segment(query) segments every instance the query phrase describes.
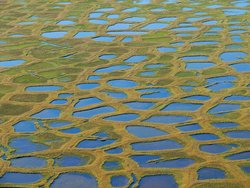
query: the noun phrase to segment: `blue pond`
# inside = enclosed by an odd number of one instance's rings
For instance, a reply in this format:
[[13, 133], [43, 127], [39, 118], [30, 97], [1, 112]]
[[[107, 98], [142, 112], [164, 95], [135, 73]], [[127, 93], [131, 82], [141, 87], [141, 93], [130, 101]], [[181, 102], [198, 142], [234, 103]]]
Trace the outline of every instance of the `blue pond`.
[[11, 166], [15, 167], [26, 168], [41, 168], [45, 166], [46, 166], [47, 163], [45, 159], [36, 157], [19, 157], [21, 158], [12, 159], [11, 162]]
[[52, 38], [57, 39], [55, 38], [60, 38], [64, 37], [67, 33], [66, 31], [56, 31], [52, 32], [46, 32], [42, 34], [42, 36], [48, 38]]
[[212, 179], [222, 179], [226, 177], [225, 171], [217, 168], [209, 168], [206, 167], [199, 169], [197, 173], [198, 173], [198, 178], [199, 180]]
[[62, 86], [48, 85], [41, 85], [37, 86], [30, 86], [25, 89], [25, 91], [34, 92], [50, 92], [57, 91], [63, 88]]
[[66, 173], [63, 173], [58, 176], [51, 185], [50, 188], [59, 188], [57, 187], [63, 188], [67, 188], [71, 187], [78, 188], [89, 187], [93, 188], [97, 188], [98, 186], [96, 179], [93, 175], [88, 174], [84, 174], [76, 172], [70, 172]]
[[144, 122], [157, 123], [167, 124], [182, 123], [187, 121], [192, 120], [192, 117], [188, 116], [174, 115], [155, 115], [145, 120], [144, 121]]
[[172, 103], [168, 105], [162, 109], [160, 110], [163, 111], [195, 111], [199, 109], [203, 104], [193, 103], [186, 103], [174, 102], [176, 103]]
[[57, 109], [52, 109], [53, 108], [49, 109], [45, 109], [37, 113], [32, 115], [33, 118], [42, 119], [51, 119], [58, 118], [60, 116], [61, 110]]
[[128, 185], [129, 180], [126, 176], [120, 175], [116, 176], [112, 176], [111, 179], [111, 185], [114, 187], [122, 187]]
[[122, 79], [117, 79], [115, 80], [110, 80], [107, 82], [110, 86], [118, 88], [132, 88], [138, 85], [137, 84], [135, 81]]
[[137, 114], [132, 113], [129, 113], [125, 114], [120, 114], [112, 116], [105, 117], [104, 119], [106, 120], [113, 121], [122, 122], [126, 122], [134, 120], [138, 118], [140, 116]]
[[101, 106], [103, 107], [99, 107], [91, 109], [81, 111], [73, 112], [73, 114], [71, 114], [75, 117], [82, 118], [91, 118], [98, 115], [108, 113], [113, 112], [116, 110], [113, 107], [109, 106]]
[[166, 132], [156, 128], [143, 126], [135, 125], [132, 126], [130, 126], [126, 127], [126, 130], [131, 134], [135, 135], [136, 137], [143, 138], [147, 138], [166, 135], [169, 133], [166, 133]]
[[155, 103], [151, 102], [141, 102], [135, 101], [133, 102], [128, 102], [124, 103], [125, 105], [132, 109], [137, 110], [146, 110], [154, 106]]
[[35, 132], [37, 130], [35, 125], [33, 121], [21, 121], [19, 122], [14, 125], [13, 125], [15, 132]]
[[81, 108], [86, 107], [92, 105], [98, 104], [102, 102], [102, 100], [96, 97], [89, 97], [91, 98], [87, 98], [79, 99], [78, 101], [74, 106], [74, 108]]
[[0, 181], [1, 185], [3, 183], [7, 183], [24, 184], [29, 184], [37, 182], [43, 178], [44, 177], [40, 174], [36, 173], [29, 173], [13, 172], [9, 172], [5, 173], [1, 178], [0, 176]]
[[133, 150], [138, 151], [145, 151], [162, 150], [166, 150], [179, 149], [184, 147], [179, 143], [175, 141], [171, 140], [159, 140], [161, 141], [144, 142], [132, 143], [131, 145], [133, 149]]
[[11, 67], [20, 65], [24, 63], [25, 62], [27, 61], [23, 60], [20, 60], [16, 59], [18, 60], [12, 60], [0, 61], [0, 67]]
[[172, 175], [164, 174], [161, 174], [157, 175], [147, 175], [143, 177], [140, 179], [138, 188], [171, 188], [178, 188], [178, 185], [175, 180], [173, 176]]

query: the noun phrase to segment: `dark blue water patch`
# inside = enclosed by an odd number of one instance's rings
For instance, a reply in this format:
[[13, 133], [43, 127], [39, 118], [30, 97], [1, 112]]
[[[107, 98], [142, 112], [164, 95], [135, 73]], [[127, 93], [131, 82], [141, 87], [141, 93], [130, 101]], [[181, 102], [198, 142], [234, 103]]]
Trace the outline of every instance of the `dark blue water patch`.
[[180, 86], [181, 89], [187, 92], [189, 92], [193, 90], [194, 88], [194, 86]]
[[100, 86], [100, 84], [98, 83], [83, 83], [75, 85], [80, 89], [83, 90], [89, 90], [94, 89]]
[[248, 12], [250, 12], [248, 10], [240, 9], [234, 9], [230, 8], [232, 9], [223, 9], [224, 14], [228, 16], [234, 16], [243, 15], [247, 13]]
[[236, 110], [240, 109], [240, 104], [230, 104], [223, 103], [219, 104], [212, 108], [208, 111], [211, 114], [216, 115], [223, 114], [235, 111]]
[[178, 32], [181, 31], [181, 32], [186, 31], [184, 32], [192, 31], [196, 31], [200, 29], [198, 27], [190, 26], [187, 26], [183, 27], [179, 27], [173, 28], [170, 30]]
[[231, 64], [230, 66], [234, 68], [237, 72], [250, 72], [250, 63], [239, 63], [237, 64]]
[[67, 104], [68, 101], [65, 99], [56, 99], [52, 101], [51, 100], [51, 104], [58, 105], [63, 105]]
[[133, 66], [127, 65], [114, 65], [112, 66], [107, 67], [103, 68], [100, 68], [96, 70], [95, 69], [95, 73], [109, 73], [117, 71], [126, 70], [131, 68]]
[[204, 167], [200, 169], [199, 169], [197, 173], [198, 173], [198, 178], [199, 180], [214, 179], [223, 179], [227, 176], [226, 175], [225, 171], [218, 168], [212, 168]]
[[170, 150], [183, 148], [182, 144], [179, 143], [173, 140], [162, 140], [158, 141], [144, 142], [142, 142], [132, 143], [131, 145], [133, 149], [133, 150], [138, 151], [146, 151], [163, 150]]
[[168, 133], [159, 129], [151, 127], [136, 125], [132, 125], [134, 126], [127, 126], [126, 129], [129, 133], [134, 135], [135, 136], [141, 138], [147, 138], [159, 136], [167, 135]]
[[195, 61], [208, 60], [208, 56], [202, 55], [195, 55], [191, 56], [185, 56], [181, 58], [183, 61]]
[[176, 20], [178, 18], [176, 17], [161, 17], [163, 18], [159, 18], [157, 21], [167, 22], [171, 22]]
[[68, 98], [74, 95], [70, 93], [61, 93], [57, 96], [60, 98], [64, 98], [62, 99]]
[[158, 47], [157, 49], [158, 51], [163, 53], [172, 52], [176, 52], [176, 48], [170, 47]]
[[63, 88], [62, 86], [50, 85], [41, 85], [37, 86], [32, 86], [26, 87], [25, 91], [34, 92], [50, 92], [57, 91]]
[[42, 158], [36, 157], [21, 157], [19, 158], [11, 159], [11, 165], [12, 167], [25, 168], [41, 168], [46, 166], [47, 164], [46, 160]]
[[177, 184], [173, 175], [164, 174], [160, 174], [158, 175], [147, 175], [143, 177], [140, 179], [138, 188], [171, 188], [178, 188], [178, 184]]
[[181, 99], [190, 100], [206, 101], [210, 99], [210, 97], [209, 96], [201, 95], [191, 95], [193, 96], [188, 96]]
[[241, 169], [246, 173], [250, 173], [250, 166], [241, 166]]
[[126, 122], [134, 120], [138, 118], [139, 116], [138, 114], [132, 113], [123, 113], [125, 114], [120, 114], [106, 117], [103, 119], [111, 121], [123, 122]]
[[77, 156], [73, 156], [67, 155], [69, 156], [63, 156], [54, 160], [55, 161], [54, 165], [57, 165], [63, 167], [78, 166], [82, 166], [86, 164], [87, 164], [88, 161], [87, 158], [85, 158]]
[[194, 134], [190, 136], [196, 140], [201, 141], [203, 141], [216, 140], [220, 139], [219, 138], [217, 135], [209, 133], [202, 133], [198, 134]]
[[127, 30], [129, 31], [111, 31], [107, 32], [107, 34], [112, 35], [143, 35], [148, 33], [144, 31], [133, 31]]
[[60, 132], [68, 134], [76, 134], [81, 132], [81, 129], [76, 127], [75, 127], [73, 128], [72, 128], [60, 130]]
[[147, 56], [143, 55], [136, 55], [129, 57], [129, 58], [124, 60], [124, 62], [129, 63], [138, 63], [143, 61], [147, 59]]
[[208, 89], [214, 92], [218, 92], [224, 90], [224, 89], [228, 89], [234, 87], [234, 83], [228, 82], [223, 82], [225, 83], [221, 82], [223, 83], [215, 83], [212, 85], [207, 87]]
[[128, 102], [124, 103], [125, 105], [132, 109], [137, 110], [147, 110], [151, 108], [156, 104], [152, 102], [144, 102], [134, 101], [132, 102]]
[[87, 77], [89, 78], [86, 80], [100, 80], [101, 78], [101, 76], [95, 75], [91, 75]]
[[106, 54], [99, 56], [99, 59], [103, 60], [107, 60], [116, 58], [117, 56], [113, 54]]
[[109, 14], [107, 17], [107, 19], [116, 19], [120, 17], [120, 15], [118, 14]]
[[143, 77], [147, 76], [145, 77], [150, 76], [154, 76], [156, 73], [153, 71], [144, 71], [146, 72], [142, 72], [141, 71], [140, 76], [145, 76]]
[[215, 20], [209, 20], [207, 21], [202, 22], [202, 24], [207, 25], [215, 25], [219, 22]]
[[135, 7], [130, 7], [132, 8], [123, 9], [122, 12], [128, 13], [129, 12], [134, 12], [140, 9], [141, 8]]
[[107, 7], [103, 8], [100, 8], [95, 11], [97, 12], [108, 12], [116, 10], [115, 9], [111, 7]]
[[19, 137], [21, 138], [14, 138], [10, 140], [9, 145], [11, 147], [15, 149], [14, 155], [15, 154], [23, 154], [35, 152], [46, 150], [48, 149], [48, 146], [44, 145], [44, 144], [32, 142], [29, 138], [23, 137]]
[[104, 146], [109, 145], [115, 142], [117, 140], [113, 139], [97, 139], [93, 140], [88, 139], [81, 141], [77, 146], [77, 148], [99, 148]]
[[143, 30], [155, 30], [162, 29], [168, 26], [168, 24], [166, 23], [159, 22], [156, 22], [148, 24], [141, 28]]
[[175, 127], [178, 129], [182, 132], [189, 132], [198, 130], [202, 129], [200, 125], [197, 123], [193, 123], [195, 124], [191, 124], [179, 126]]
[[34, 121], [21, 121], [19, 122], [14, 125], [13, 125], [15, 132], [23, 133], [27, 132], [28, 133], [35, 132], [37, 130], [35, 125]]
[[250, 137], [250, 130], [234, 130], [236, 131], [231, 131], [224, 133], [225, 135], [231, 138], [247, 139], [249, 139]]
[[129, 17], [127, 18], [126, 18], [122, 21], [125, 22], [133, 22], [131, 23], [136, 22], [142, 22], [146, 21], [146, 18], [144, 17]]
[[57, 109], [49, 108], [47, 109], [45, 109], [37, 113], [32, 115], [32, 118], [43, 119], [52, 119], [59, 118], [61, 113], [61, 110]]
[[211, 124], [217, 128], [233, 128], [239, 126], [239, 124], [234, 122], [215, 122]]
[[130, 42], [134, 39], [131, 37], [125, 37], [124, 40], [123, 38], [121, 42]]
[[241, 60], [248, 56], [248, 54], [244, 52], [237, 51], [234, 51], [230, 52], [224, 52], [220, 54], [220, 58], [223, 62], [230, 63], [232, 62]]
[[87, 98], [79, 99], [78, 101], [74, 106], [74, 108], [80, 108], [87, 107], [87, 106], [99, 104], [103, 102], [102, 100], [96, 97], [91, 97]]
[[105, 163], [104, 161], [103, 168], [106, 170], [110, 170], [108, 171], [115, 170], [116, 170], [120, 168], [121, 166], [121, 164], [117, 161], [106, 161]]
[[107, 150], [105, 150], [106, 153], [111, 154], [119, 154], [123, 152], [123, 149], [120, 147], [116, 147], [118, 148], [114, 148]]
[[129, 181], [128, 177], [121, 175], [115, 175], [117, 176], [112, 176], [110, 181], [111, 181], [112, 188], [113, 187], [123, 187], [128, 185]]
[[141, 89], [137, 90], [138, 92], [143, 93], [145, 93], [141, 95], [140, 98], [155, 98], [153, 99], [160, 98], [166, 98], [170, 96], [171, 94], [168, 89], [162, 88], [144, 88], [146, 89]]
[[117, 99], [122, 99], [127, 98], [127, 94], [126, 94], [122, 92], [118, 92], [104, 91], [109, 97]]
[[51, 128], [55, 128], [67, 126], [71, 124], [71, 122], [67, 121], [53, 121], [55, 122], [50, 122], [49, 125]]
[[244, 42], [240, 36], [238, 35], [233, 35], [235, 36], [231, 36], [231, 38], [232, 42], [239, 43]]
[[226, 157], [227, 159], [232, 160], [243, 160], [250, 159], [250, 151], [245, 151], [243, 152], [242, 152], [230, 155]]
[[224, 144], [206, 144], [204, 145], [200, 145], [200, 149], [201, 151], [213, 154], [218, 154], [223, 153], [229, 151], [232, 147], [232, 146]]
[[132, 4], [136, 4], [143, 5], [150, 4], [151, 2], [151, 0], [137, 0], [132, 2], [134, 3]]
[[184, 168], [191, 165], [195, 162], [193, 159], [185, 158], [180, 158], [168, 160], [160, 159], [160, 157], [156, 155], [134, 155], [136, 156], [131, 156], [132, 159], [139, 164], [140, 167], [145, 168]]
[[137, 86], [137, 83], [135, 81], [123, 79], [116, 79], [112, 80], [109, 80], [107, 83], [111, 86], [117, 88], [132, 88]]
[[232, 96], [225, 97], [224, 100], [229, 101], [246, 101], [250, 100], [250, 96], [236, 95], [230, 95]]
[[89, 22], [90, 23], [94, 24], [103, 25], [107, 24], [109, 22], [107, 20], [99, 19], [90, 19]]
[[11, 67], [20, 65], [24, 63], [25, 62], [27, 61], [23, 60], [15, 59], [17, 60], [8, 60], [0, 61], [0, 67]]
[[76, 33], [73, 38], [83, 38], [92, 37], [96, 36], [96, 32], [88, 31], [83, 31]]
[[96, 179], [93, 175], [89, 174], [85, 174], [77, 172], [66, 172], [68, 173], [63, 173], [58, 176], [53, 182], [50, 187], [51, 188], [59, 188], [57, 187], [64, 188], [70, 188], [68, 187], [81, 188], [86, 187], [97, 188], [98, 186], [97, 180]]
[[62, 20], [58, 22], [57, 21], [57, 25], [71, 25], [77, 23], [75, 21], [69, 20]]
[[213, 67], [215, 66], [215, 63], [211, 62], [187, 62], [186, 65], [186, 69], [189, 70], [201, 70]]
[[114, 42], [112, 41], [116, 38], [112, 36], [100, 36], [98, 37], [92, 38], [92, 40], [99, 42]]
[[154, 115], [149, 118], [145, 120], [144, 121], [144, 122], [155, 123], [168, 124], [183, 123], [193, 119], [191, 116], [175, 115]]
[[89, 14], [89, 18], [98, 18], [104, 14], [100, 12], [93, 12]]
[[126, 30], [131, 29], [129, 28], [133, 25], [132, 24], [126, 23], [115, 23], [115, 24], [108, 26], [107, 30], [109, 31], [114, 30]]
[[37, 173], [29, 173], [13, 172], [7, 172], [1, 177], [0, 178], [0, 183], [7, 183], [24, 184], [28, 184], [35, 183], [41, 180], [44, 177], [41, 174]]
[[197, 41], [195, 42], [191, 42], [190, 44], [194, 46], [210, 45], [216, 45], [220, 43], [217, 41]]
[[173, 102], [175, 103], [171, 103], [163, 108], [163, 109], [160, 110], [162, 111], [190, 111], [192, 112], [197, 110], [204, 104], [192, 103], [187, 103]]
[[52, 32], [48, 32], [42, 33], [42, 36], [46, 38], [51, 38], [55, 39], [64, 37], [67, 33], [66, 31], [54, 31]]
[[102, 106], [100, 107], [94, 108], [86, 110], [78, 111], [72, 113], [74, 114], [71, 114], [75, 117], [82, 118], [91, 118], [98, 115], [108, 113], [114, 112], [115, 110], [116, 109], [110, 106]]

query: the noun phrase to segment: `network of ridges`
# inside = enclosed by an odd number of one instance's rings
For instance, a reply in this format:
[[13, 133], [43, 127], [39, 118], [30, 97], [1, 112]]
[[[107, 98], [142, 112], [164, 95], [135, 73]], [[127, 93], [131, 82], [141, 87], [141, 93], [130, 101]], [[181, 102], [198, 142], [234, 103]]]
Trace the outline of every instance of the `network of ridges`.
[[1, 2], [0, 13], [0, 72], [0, 122], [1, 147], [0, 154], [0, 187], [138, 187], [142, 188], [151, 187], [248, 187], [250, 170], [250, 145], [249, 110], [250, 91], [249, 34], [250, 2], [246, 0], [211, 1], [195, 0], [127, 0], [107, 1], [102, 0], [80, 1], [75, 0], [69, 1], [6, 0]]

